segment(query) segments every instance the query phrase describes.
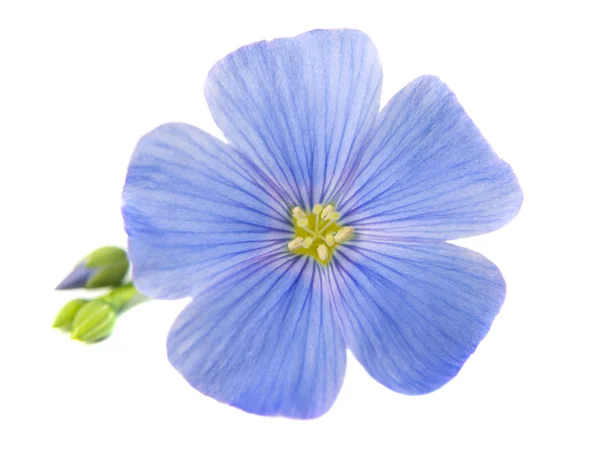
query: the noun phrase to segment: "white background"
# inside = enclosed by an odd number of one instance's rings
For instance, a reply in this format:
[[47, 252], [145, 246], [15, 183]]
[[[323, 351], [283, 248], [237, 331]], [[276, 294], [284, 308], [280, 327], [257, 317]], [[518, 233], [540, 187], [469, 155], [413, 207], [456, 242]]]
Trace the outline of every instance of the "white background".
[[[598, 177], [600, 91], [598, 15], [591, 2], [393, 2], [263, 1], [129, 2], [24, 2], [3, 0], [0, 15], [1, 287], [0, 300], [0, 454], [7, 455], [223, 455], [413, 455], [600, 454], [600, 361]], [[520, 216], [502, 231], [460, 242], [483, 253], [499, 265], [508, 283], [508, 298], [491, 331], [459, 375], [440, 391], [418, 398], [395, 394], [369, 378], [357, 362], [350, 360], [343, 389], [331, 412], [311, 422], [256, 417], [218, 403], [195, 392], [166, 361], [165, 338], [171, 323], [186, 302], [145, 303], [122, 317], [109, 341], [86, 347], [49, 328], [62, 303], [80, 294], [52, 290], [80, 257], [102, 244], [126, 244], [120, 216], [120, 193], [130, 153], [141, 134], [166, 121], [185, 121], [218, 134], [203, 98], [203, 81], [212, 64], [241, 45], [316, 28], [355, 27], [369, 34], [379, 49], [384, 68], [384, 102], [414, 77], [435, 73], [449, 84], [501, 157], [512, 165], [522, 184], [526, 198]]]

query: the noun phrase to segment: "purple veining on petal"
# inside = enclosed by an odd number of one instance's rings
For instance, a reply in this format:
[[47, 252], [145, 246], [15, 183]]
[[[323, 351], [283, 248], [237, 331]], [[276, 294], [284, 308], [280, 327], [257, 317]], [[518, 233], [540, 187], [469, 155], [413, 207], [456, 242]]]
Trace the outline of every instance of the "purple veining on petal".
[[[345, 349], [349, 347], [372, 377], [390, 389], [406, 394], [423, 394], [436, 390], [456, 375], [487, 332], [504, 299], [504, 281], [498, 269], [481, 255], [443, 241], [497, 230], [517, 215], [523, 195], [512, 169], [496, 155], [448, 87], [434, 76], [422, 76], [403, 89], [378, 114], [382, 75], [377, 50], [363, 32], [348, 30], [317, 30], [294, 37], [252, 44], [235, 51], [213, 66], [204, 89], [213, 117], [228, 139], [226, 144], [191, 125], [165, 124], [140, 139], [132, 158], [123, 194], [123, 211], [135, 284], [149, 296], [165, 299], [194, 297], [172, 326], [168, 339], [168, 360], [195, 389], [220, 401], [252, 413], [300, 418], [319, 417], [331, 407], [341, 386], [345, 368]], [[296, 205], [309, 212], [313, 203], [336, 204], [341, 224], [353, 227], [356, 235], [333, 251], [330, 263], [321, 266], [312, 258], [288, 251], [288, 243], [296, 236], [290, 212]]]

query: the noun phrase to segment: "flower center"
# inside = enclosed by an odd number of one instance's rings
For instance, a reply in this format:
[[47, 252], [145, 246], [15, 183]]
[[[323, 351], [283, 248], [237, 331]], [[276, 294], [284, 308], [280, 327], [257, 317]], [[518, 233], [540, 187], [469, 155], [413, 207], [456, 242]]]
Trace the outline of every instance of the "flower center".
[[308, 214], [299, 207], [294, 207], [292, 210], [293, 221], [296, 232], [296, 237], [288, 243], [289, 250], [295, 253], [309, 255], [313, 257], [323, 265], [328, 264], [337, 245], [341, 244], [351, 238], [354, 231], [352, 227], [344, 227], [337, 223], [340, 218], [340, 214], [336, 212], [332, 204], [325, 205], [318, 204], [313, 207], [312, 211]]

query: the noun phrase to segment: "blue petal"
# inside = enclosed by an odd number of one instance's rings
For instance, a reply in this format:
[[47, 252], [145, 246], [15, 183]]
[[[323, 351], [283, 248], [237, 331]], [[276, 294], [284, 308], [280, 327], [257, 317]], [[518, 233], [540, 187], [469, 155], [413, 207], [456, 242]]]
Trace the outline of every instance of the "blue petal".
[[437, 389], [454, 377], [485, 335], [504, 301], [505, 284], [500, 272], [491, 262], [475, 252], [446, 243], [417, 243], [395, 244], [356, 241], [350, 245], [339, 248], [327, 278], [331, 286], [331, 298], [343, 304], [336, 307], [344, 338], [348, 346], [372, 377], [392, 390], [407, 394], [423, 394]]
[[410, 239], [423, 238], [443, 240], [453, 239], [485, 233], [499, 228], [509, 222], [519, 211], [523, 196], [516, 178], [508, 164], [498, 158], [456, 99], [453, 93], [437, 77], [426, 76], [416, 79], [394, 97], [379, 116], [370, 145], [365, 152], [353, 191], [348, 192], [339, 207], [345, 216], [344, 223], [352, 225], [365, 234]]
[[171, 363], [195, 389], [220, 401], [250, 412], [262, 415], [279, 415], [297, 418], [312, 418], [322, 415], [332, 406], [341, 386], [345, 370], [345, 345], [332, 316], [332, 306], [323, 290], [324, 284], [323, 269], [307, 257], [294, 256], [288, 253], [279, 253], [235, 267], [195, 298], [176, 320], [168, 336], [168, 356]]
[[63, 290], [67, 289], [84, 288], [87, 282], [96, 271], [96, 268], [87, 268], [84, 263], [79, 263], [68, 276], [64, 278], [61, 282], [56, 288], [56, 290]]
[[345, 185], [352, 166], [378, 112], [382, 74], [377, 50], [367, 36], [356, 30], [316, 30], [295, 37], [256, 43], [242, 48], [227, 56], [213, 67], [206, 81], [205, 94], [214, 119], [231, 143], [261, 167], [267, 175], [284, 186], [287, 205], [310, 207], [317, 202], [329, 201]]
[[282, 206], [274, 196], [277, 192], [276, 186], [252, 173], [252, 164], [246, 162], [229, 146], [200, 130], [184, 124], [169, 124], [158, 128], [142, 138], [138, 144], [131, 161], [123, 194], [123, 214], [129, 239], [128, 251], [132, 262], [134, 281], [141, 291], [154, 298], [171, 299], [194, 295], [197, 290], [219, 273], [247, 259], [284, 249], [291, 235], [291, 226], [288, 220], [288, 208]]

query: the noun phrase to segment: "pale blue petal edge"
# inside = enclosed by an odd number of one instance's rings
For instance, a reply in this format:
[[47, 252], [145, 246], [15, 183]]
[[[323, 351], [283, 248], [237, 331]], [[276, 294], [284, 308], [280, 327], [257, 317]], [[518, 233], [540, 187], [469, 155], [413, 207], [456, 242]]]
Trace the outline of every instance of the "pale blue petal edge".
[[338, 328], [334, 321], [332, 306], [323, 290], [323, 269], [310, 259], [286, 253], [280, 253], [249, 261], [232, 269], [194, 299], [176, 320], [168, 336], [168, 357], [170, 362], [195, 389], [220, 401], [255, 414], [306, 419], [318, 417], [331, 407], [341, 387], [345, 370], [346, 348]]
[[335, 302], [336, 316], [348, 347], [372, 377], [392, 390], [406, 394], [424, 394], [439, 388], [455, 376], [483, 338], [487, 333], [505, 298], [505, 283], [497, 267], [481, 255], [470, 250], [442, 242], [393, 244], [357, 240], [351, 244], [340, 248], [331, 267], [327, 269], [327, 281], [331, 298]]
[[122, 211], [128, 236], [128, 252], [132, 262], [134, 282], [143, 293], [154, 298], [173, 299], [194, 295], [223, 271], [246, 260], [284, 249], [292, 234], [287, 207], [282, 206], [276, 195], [278, 187], [252, 173], [252, 164], [244, 161], [234, 149], [195, 127], [182, 124], [166, 124], [146, 135], [140, 140], [132, 157], [123, 193]]
[[358, 154], [378, 112], [382, 78], [381, 66], [376, 48], [365, 34], [356, 30], [316, 30], [293, 37], [259, 42], [240, 48], [217, 63], [209, 73], [205, 86], [205, 96], [214, 119], [231, 144], [259, 166], [264, 173], [285, 188], [284, 202], [290, 206], [299, 205], [307, 209], [317, 202], [327, 202], [348, 183], [348, 175], [355, 167]]
[[352, 188], [341, 197], [339, 210], [344, 216], [343, 222], [372, 238], [381, 236], [398, 239], [425, 239], [448, 240], [481, 234], [500, 228], [514, 218], [521, 207], [523, 195], [517, 179], [510, 166], [498, 157], [447, 86], [435, 76], [423, 76], [410, 83], [393, 98], [379, 115], [371, 140], [363, 155], [361, 164]]

